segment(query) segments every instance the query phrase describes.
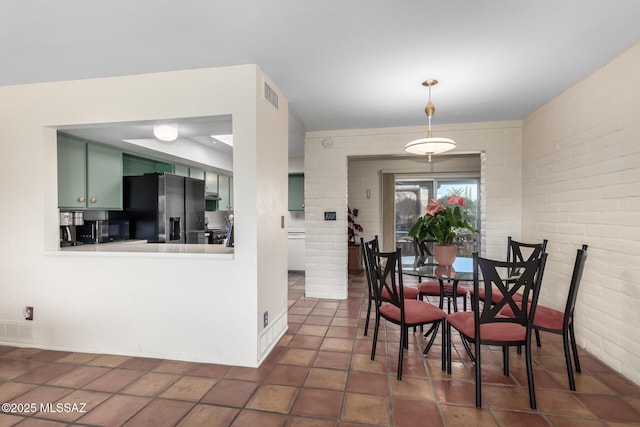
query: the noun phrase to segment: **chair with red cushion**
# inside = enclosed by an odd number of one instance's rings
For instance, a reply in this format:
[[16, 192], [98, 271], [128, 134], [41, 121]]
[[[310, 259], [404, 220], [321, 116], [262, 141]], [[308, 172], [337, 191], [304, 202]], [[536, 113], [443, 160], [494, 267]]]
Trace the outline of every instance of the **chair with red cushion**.
[[[377, 234], [372, 241], [364, 242], [364, 238], [360, 238], [362, 255], [364, 262], [368, 288], [368, 303], [367, 314], [365, 322], [364, 335], [367, 336], [372, 304], [375, 300], [375, 293], [373, 289], [373, 284], [371, 274], [367, 264], [366, 247], [377, 252], [379, 248], [378, 238]], [[417, 288], [409, 286], [404, 286], [404, 298], [409, 299], [418, 299], [419, 291]], [[389, 299], [389, 295], [384, 290], [383, 298], [387, 300]]]
[[[481, 386], [481, 345], [501, 346], [503, 350], [504, 375], [509, 375], [509, 346], [524, 346], [531, 409], [536, 409], [535, 391], [533, 375], [530, 344], [534, 318], [547, 254], [543, 252], [540, 257], [524, 261], [497, 261], [479, 257], [475, 252], [473, 258], [473, 284], [476, 295], [482, 285], [489, 300], [496, 301], [496, 305], [486, 304], [481, 305], [476, 297], [472, 301], [474, 309], [470, 312], [457, 312], [447, 315], [447, 371], [451, 373], [451, 327], [460, 332], [463, 342], [474, 343], [473, 358], [475, 363], [476, 407], [482, 407]], [[516, 292], [521, 292], [525, 301], [531, 301], [531, 304], [524, 304], [512, 298]], [[512, 312], [514, 316], [505, 316], [500, 313], [507, 306]], [[517, 272], [516, 276], [507, 278], [505, 272]], [[496, 293], [500, 297], [494, 299]]]
[[[376, 300], [376, 316], [371, 355], [371, 360], [375, 359], [377, 340], [381, 318], [400, 326], [400, 336], [397, 379], [401, 381], [402, 375], [404, 349], [408, 347], [409, 328], [425, 325], [435, 324], [439, 326], [445, 322], [446, 316], [445, 312], [432, 304], [415, 299], [406, 299], [404, 293], [405, 287], [402, 282], [401, 249], [397, 248], [396, 252], [380, 253], [365, 244], [365, 251], [371, 276]], [[445, 342], [445, 328], [442, 327], [442, 369], [446, 370]], [[423, 354], [427, 354], [435, 339], [437, 333], [433, 332]]]
[[542, 305], [538, 305], [535, 315], [533, 326], [535, 333], [537, 346], [540, 346], [540, 340], [539, 331], [544, 331], [562, 335], [566, 365], [570, 389], [576, 391], [573, 369], [571, 359], [571, 352], [573, 352], [573, 357], [576, 371], [580, 373], [581, 371], [575, 338], [574, 327], [574, 317], [575, 305], [585, 263], [587, 256], [588, 245], [584, 245], [577, 252], [567, 298], [564, 311], [560, 311]]
[[[522, 262], [540, 257], [542, 253], [546, 252], [546, 247], [549, 240], [545, 239], [540, 243], [525, 243], [514, 240], [509, 235], [508, 240], [507, 261]], [[480, 301], [485, 301], [485, 292], [483, 288], [480, 288], [477, 295]], [[494, 300], [491, 301], [492, 304], [496, 304], [497, 300], [495, 300], [500, 298], [500, 294], [496, 293], [493, 293]], [[474, 290], [469, 290], [472, 300], [476, 295]], [[519, 300], [522, 298], [522, 294], [515, 294], [514, 299]]]

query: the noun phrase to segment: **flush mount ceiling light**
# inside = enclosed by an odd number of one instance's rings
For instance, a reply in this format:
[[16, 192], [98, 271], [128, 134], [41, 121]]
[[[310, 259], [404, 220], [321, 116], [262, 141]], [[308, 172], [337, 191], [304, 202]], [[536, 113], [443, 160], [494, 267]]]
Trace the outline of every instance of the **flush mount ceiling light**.
[[425, 112], [428, 117], [428, 130], [427, 137], [415, 140], [408, 143], [405, 147], [404, 150], [412, 154], [427, 155], [429, 160], [431, 162], [431, 155], [438, 154], [454, 149], [456, 145], [452, 139], [432, 136], [431, 121], [435, 111], [435, 107], [431, 100], [431, 87], [437, 84], [438, 80], [427, 80], [421, 83], [429, 88], [429, 100], [425, 108]]
[[178, 135], [178, 126], [173, 124], [162, 124], [160, 125], [155, 125], [153, 129], [153, 133], [156, 138], [162, 141], [170, 142], [176, 140]]

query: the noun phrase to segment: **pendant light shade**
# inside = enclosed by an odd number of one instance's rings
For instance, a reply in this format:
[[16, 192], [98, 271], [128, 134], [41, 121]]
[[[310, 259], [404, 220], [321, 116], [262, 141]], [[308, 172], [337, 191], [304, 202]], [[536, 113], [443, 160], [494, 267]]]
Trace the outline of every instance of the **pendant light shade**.
[[431, 161], [431, 155], [443, 153], [453, 149], [456, 147], [456, 143], [450, 138], [437, 137], [432, 137], [431, 120], [435, 112], [435, 107], [431, 100], [431, 87], [437, 84], [438, 80], [427, 80], [421, 84], [429, 88], [429, 100], [425, 108], [425, 112], [428, 117], [428, 130], [426, 138], [422, 138], [409, 142], [404, 148], [406, 152], [413, 154], [429, 156], [429, 161]]

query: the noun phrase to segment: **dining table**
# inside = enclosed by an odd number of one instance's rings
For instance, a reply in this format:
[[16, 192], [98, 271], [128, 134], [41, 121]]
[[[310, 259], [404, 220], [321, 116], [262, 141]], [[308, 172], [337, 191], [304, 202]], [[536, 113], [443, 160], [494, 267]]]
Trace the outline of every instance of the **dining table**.
[[448, 312], [451, 312], [451, 302], [453, 305], [453, 310], [458, 312], [457, 301], [457, 289], [461, 282], [473, 282], [473, 257], [457, 257], [452, 265], [444, 265], [438, 264], [433, 256], [429, 256], [422, 260], [412, 256], [402, 256], [402, 273], [406, 275], [418, 277], [420, 281], [422, 277], [439, 280], [440, 286], [440, 300], [439, 307], [442, 309], [444, 305], [444, 299], [448, 298]]

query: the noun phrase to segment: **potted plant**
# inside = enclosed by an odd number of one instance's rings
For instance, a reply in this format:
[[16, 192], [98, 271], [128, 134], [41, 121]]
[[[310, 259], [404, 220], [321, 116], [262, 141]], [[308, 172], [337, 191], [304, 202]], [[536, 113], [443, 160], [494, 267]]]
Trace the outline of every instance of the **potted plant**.
[[348, 208], [348, 228], [347, 228], [349, 244], [355, 244], [355, 240], [358, 232], [362, 232], [363, 230], [362, 226], [354, 221], [358, 215], [359, 211], [358, 209], [352, 209]]
[[434, 256], [439, 264], [447, 265], [451, 265], [455, 259], [457, 251], [457, 246], [453, 243], [459, 230], [467, 230], [474, 233], [478, 232], [463, 216], [462, 208], [466, 205], [464, 197], [449, 197], [444, 205], [434, 199], [428, 203], [423, 216], [419, 217], [408, 232], [408, 236], [415, 236], [420, 241], [424, 240], [429, 236], [435, 239], [436, 243], [434, 246]]

